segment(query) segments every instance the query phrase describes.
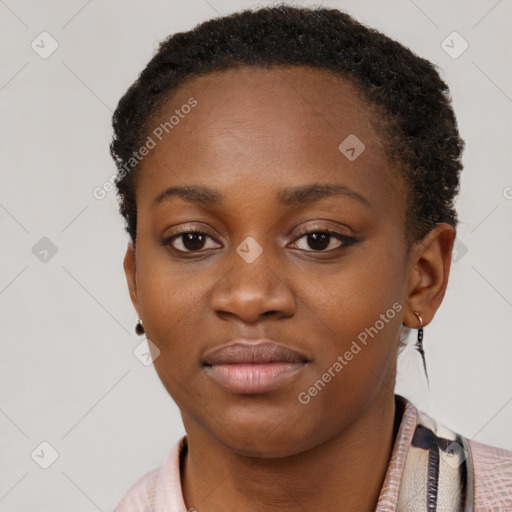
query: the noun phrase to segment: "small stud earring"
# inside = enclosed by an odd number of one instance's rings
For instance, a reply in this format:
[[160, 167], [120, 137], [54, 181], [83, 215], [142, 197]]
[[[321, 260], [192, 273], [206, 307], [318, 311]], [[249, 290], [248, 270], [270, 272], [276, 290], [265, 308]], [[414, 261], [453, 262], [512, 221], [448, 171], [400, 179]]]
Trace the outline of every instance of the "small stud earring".
[[145, 333], [144, 327], [143, 327], [141, 319], [139, 318], [137, 323], [135, 327], [135, 331], [137, 335], [141, 335]]
[[427, 380], [428, 385], [429, 385], [429, 381], [426, 367], [425, 356], [423, 346], [423, 321], [421, 316], [419, 312], [414, 311], [415, 314], [418, 318], [420, 324], [418, 329], [417, 340], [415, 347], [421, 355], [423, 362], [424, 369]]

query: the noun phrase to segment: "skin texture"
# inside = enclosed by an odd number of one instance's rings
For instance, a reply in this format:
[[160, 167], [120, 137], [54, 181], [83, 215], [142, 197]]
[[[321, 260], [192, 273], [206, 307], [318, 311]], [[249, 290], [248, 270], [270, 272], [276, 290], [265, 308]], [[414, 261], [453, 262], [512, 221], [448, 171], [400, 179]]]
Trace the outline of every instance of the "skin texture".
[[[136, 191], [138, 219], [136, 248], [128, 246], [124, 263], [131, 299], [149, 338], [161, 351], [154, 364], [161, 381], [181, 410], [189, 447], [182, 473], [185, 504], [200, 511], [317, 510], [374, 511], [394, 441], [396, 359], [401, 325], [419, 327], [415, 311], [420, 311], [425, 325], [431, 321], [445, 293], [455, 230], [442, 223], [408, 251], [405, 236], [405, 188], [394, 163], [387, 159], [381, 135], [373, 130], [373, 110], [362, 100], [353, 84], [327, 72], [300, 67], [263, 69], [247, 67], [193, 78], [180, 87], [152, 122], [156, 126], [193, 97], [198, 105], [143, 159]], [[309, 362], [281, 387], [259, 395], [231, 394], [210, 378], [202, 363], [206, 352], [237, 338], [268, 338], [300, 352]], [[297, 396], [310, 388], [365, 329], [371, 326], [397, 302], [403, 307], [307, 405], [299, 402]], [[282, 188], [329, 183], [342, 185], [365, 198], [363, 202], [344, 194], [325, 197], [301, 206], [280, 204], [277, 193]], [[153, 200], [170, 186], [200, 185], [216, 189], [225, 199], [216, 205], [202, 205], [174, 196], [152, 207]], [[328, 230], [357, 239], [348, 245], [332, 236], [321, 251], [299, 229]], [[207, 235], [194, 253], [182, 253], [188, 249], [179, 235], [164, 247], [161, 239], [196, 228]], [[355, 134], [365, 145], [364, 153], [351, 162], [337, 148], [349, 134]], [[264, 250], [256, 260], [248, 264], [235, 250], [250, 235]]]

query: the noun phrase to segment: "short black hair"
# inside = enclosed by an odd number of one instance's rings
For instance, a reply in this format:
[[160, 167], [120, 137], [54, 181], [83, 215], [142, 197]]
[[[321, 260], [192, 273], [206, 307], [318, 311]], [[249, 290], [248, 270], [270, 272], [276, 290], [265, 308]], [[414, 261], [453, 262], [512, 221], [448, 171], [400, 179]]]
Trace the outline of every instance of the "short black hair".
[[464, 143], [459, 134], [448, 88], [433, 64], [375, 29], [364, 26], [347, 14], [336, 9], [320, 8], [301, 8], [281, 4], [275, 6], [246, 10], [203, 22], [190, 31], [177, 33], [164, 40], [146, 67], [120, 100], [113, 117], [114, 136], [109, 148], [119, 170], [115, 182], [119, 199], [119, 210], [126, 222], [126, 230], [132, 241], [136, 242], [137, 214], [135, 191], [138, 165], [133, 156], [148, 137], [148, 123], [170, 95], [186, 80], [193, 77], [244, 66], [304, 66], [333, 72], [354, 83], [362, 96], [374, 109], [388, 158], [399, 168], [407, 186], [406, 237], [409, 244], [422, 238], [438, 223], [445, 222], [456, 228], [457, 216], [454, 205], [459, 188], [459, 176], [462, 169], [461, 159]]

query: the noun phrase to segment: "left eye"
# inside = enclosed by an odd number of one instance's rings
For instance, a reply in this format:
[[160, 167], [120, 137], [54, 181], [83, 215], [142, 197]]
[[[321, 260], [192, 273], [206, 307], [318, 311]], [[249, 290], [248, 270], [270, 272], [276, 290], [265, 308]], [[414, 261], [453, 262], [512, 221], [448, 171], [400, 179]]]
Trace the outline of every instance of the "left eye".
[[[328, 231], [314, 230], [316, 231], [309, 231], [302, 234], [297, 240], [305, 239], [307, 245], [312, 248], [313, 251], [326, 251], [326, 249], [333, 250], [343, 246], [347, 246], [355, 243], [355, 239], [342, 234]], [[338, 243], [335, 247], [330, 247], [333, 241]], [[308, 249], [300, 248], [309, 252]]]

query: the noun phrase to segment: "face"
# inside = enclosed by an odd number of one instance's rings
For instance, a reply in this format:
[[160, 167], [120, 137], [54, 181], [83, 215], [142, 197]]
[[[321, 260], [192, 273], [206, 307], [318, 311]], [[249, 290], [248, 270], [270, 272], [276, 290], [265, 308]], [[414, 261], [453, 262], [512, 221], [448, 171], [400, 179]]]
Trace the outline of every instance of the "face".
[[[405, 187], [385, 155], [381, 134], [373, 130], [373, 112], [350, 83], [321, 70], [302, 68], [241, 68], [195, 78], [180, 87], [153, 121], [155, 146], [142, 161], [136, 192], [138, 218], [136, 249], [129, 248], [124, 262], [132, 299], [149, 338], [161, 352], [153, 362], [160, 379], [180, 409], [187, 432], [199, 432], [239, 453], [275, 457], [295, 454], [315, 447], [347, 428], [370, 407], [377, 407], [393, 393], [400, 328], [403, 318], [408, 266], [405, 232]], [[244, 360], [246, 347], [213, 353], [240, 338], [253, 345], [264, 339], [277, 343], [281, 352], [271, 345], [260, 362]], [[167, 131], [157, 128], [174, 114], [180, 118]]]

